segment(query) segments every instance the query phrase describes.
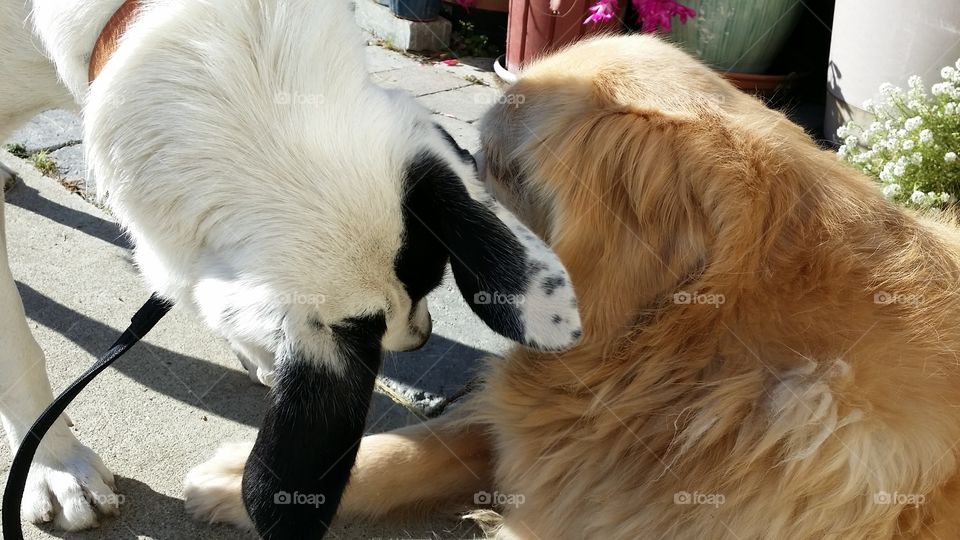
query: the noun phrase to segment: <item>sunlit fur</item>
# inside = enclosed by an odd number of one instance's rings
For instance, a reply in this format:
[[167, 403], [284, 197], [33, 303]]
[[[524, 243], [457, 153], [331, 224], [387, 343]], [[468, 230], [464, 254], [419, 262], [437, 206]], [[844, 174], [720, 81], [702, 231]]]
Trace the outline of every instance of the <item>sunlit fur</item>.
[[[493, 190], [552, 244], [571, 273], [582, 310], [584, 339], [576, 349], [557, 355], [518, 349], [487, 366], [484, 384], [460, 410], [466, 419], [442, 419], [420, 427], [365, 439], [341, 515], [376, 516], [479, 489], [524, 495], [524, 505], [500, 508], [497, 538], [581, 539], [692, 538], [960, 538], [960, 486], [956, 446], [960, 436], [960, 376], [958, 372], [960, 236], [951, 224], [920, 218], [885, 201], [873, 183], [816, 145], [801, 129], [678, 50], [651, 37], [631, 36], [582, 43], [531, 66], [508, 92], [518, 99], [507, 99], [484, 119], [483, 144]], [[448, 458], [452, 448], [492, 448], [495, 485], [485, 485], [475, 473], [484, 469]], [[382, 488], [423, 478], [441, 478], [443, 486], [428, 494]], [[720, 305], [674, 303], [675, 293], [723, 294]], [[688, 497], [720, 504], [679, 504]], [[884, 292], [895, 302], [875, 301]]]

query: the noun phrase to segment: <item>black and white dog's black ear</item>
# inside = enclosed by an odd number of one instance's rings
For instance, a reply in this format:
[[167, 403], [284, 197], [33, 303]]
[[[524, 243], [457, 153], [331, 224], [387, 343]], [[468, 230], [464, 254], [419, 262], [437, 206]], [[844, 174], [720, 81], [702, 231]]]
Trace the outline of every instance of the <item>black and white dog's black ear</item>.
[[325, 344], [319, 347], [288, 342], [276, 368], [276, 383], [271, 391], [266, 415], [243, 474], [242, 493], [246, 508], [259, 534], [265, 539], [322, 538], [335, 514], [355, 460], [381, 359], [381, 343], [386, 327], [383, 315], [348, 320], [341, 324], [319, 330], [330, 334], [323, 336]]
[[[420, 153], [408, 169], [408, 199], [420, 199], [419, 208], [430, 208], [429, 215], [418, 216], [429, 228], [437, 233], [448, 250], [455, 279], [461, 293], [474, 312], [493, 330], [514, 341], [543, 350], [564, 350], [579, 341], [581, 327], [573, 287], [565, 269], [555, 254], [537, 237], [512, 216], [502, 220], [495, 212], [497, 205], [493, 200], [481, 202], [471, 197], [461, 177], [454, 170], [469, 162], [475, 177], [476, 168], [469, 154], [459, 149], [447, 134], [448, 141], [456, 148], [463, 163], [451, 164], [442, 157], [430, 152]], [[509, 227], [505, 221], [513, 221]]]

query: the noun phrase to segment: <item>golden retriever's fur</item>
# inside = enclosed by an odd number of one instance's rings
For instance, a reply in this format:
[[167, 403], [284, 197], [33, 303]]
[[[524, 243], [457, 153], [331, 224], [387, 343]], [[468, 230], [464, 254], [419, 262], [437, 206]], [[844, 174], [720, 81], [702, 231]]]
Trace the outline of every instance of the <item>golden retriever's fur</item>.
[[523, 496], [523, 504], [499, 508], [498, 539], [767, 539], [960, 538], [960, 483], [957, 446], [960, 435], [960, 296], [960, 234], [949, 224], [919, 218], [884, 201], [873, 183], [816, 146], [801, 129], [673, 47], [647, 36], [600, 38], [576, 45], [531, 66], [484, 123], [483, 143], [490, 182], [496, 194], [550, 242], [570, 270], [582, 307], [584, 338], [576, 349], [557, 355], [518, 349], [486, 366], [484, 386], [450, 417], [364, 440], [340, 515], [376, 517], [422, 505], [465, 499], [482, 490]]

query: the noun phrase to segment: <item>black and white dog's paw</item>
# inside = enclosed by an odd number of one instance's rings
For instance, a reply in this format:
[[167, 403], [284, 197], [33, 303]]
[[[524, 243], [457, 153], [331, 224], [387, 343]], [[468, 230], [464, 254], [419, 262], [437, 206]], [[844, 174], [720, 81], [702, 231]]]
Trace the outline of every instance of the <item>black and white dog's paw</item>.
[[57, 528], [69, 531], [76, 531], [99, 526], [99, 516], [118, 515], [123, 496], [115, 493], [115, 483], [113, 475], [104, 465], [98, 455], [74, 439], [70, 441], [54, 441], [54, 444], [66, 443], [61, 451], [51, 451], [41, 448], [30, 470], [22, 504], [22, 517], [33, 523], [52, 522]]
[[184, 486], [185, 509], [196, 520], [211, 523], [223, 522], [247, 529], [252, 529], [253, 525], [248, 515], [242, 499], [242, 478], [247, 459], [253, 447], [253, 443], [231, 443], [221, 447], [211, 459], [193, 468], [186, 476]]

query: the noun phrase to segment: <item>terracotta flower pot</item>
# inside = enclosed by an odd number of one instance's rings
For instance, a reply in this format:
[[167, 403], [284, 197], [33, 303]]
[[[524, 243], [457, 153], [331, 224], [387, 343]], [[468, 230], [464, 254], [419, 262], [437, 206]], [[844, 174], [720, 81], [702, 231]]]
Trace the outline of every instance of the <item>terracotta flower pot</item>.
[[619, 17], [603, 23], [582, 24], [589, 14], [589, 9], [595, 2], [591, 0], [510, 0], [508, 16], [507, 66], [510, 71], [517, 72], [527, 62], [589, 35], [604, 32], [615, 32], [620, 28], [623, 11], [626, 2], [621, 2], [621, 12]]

